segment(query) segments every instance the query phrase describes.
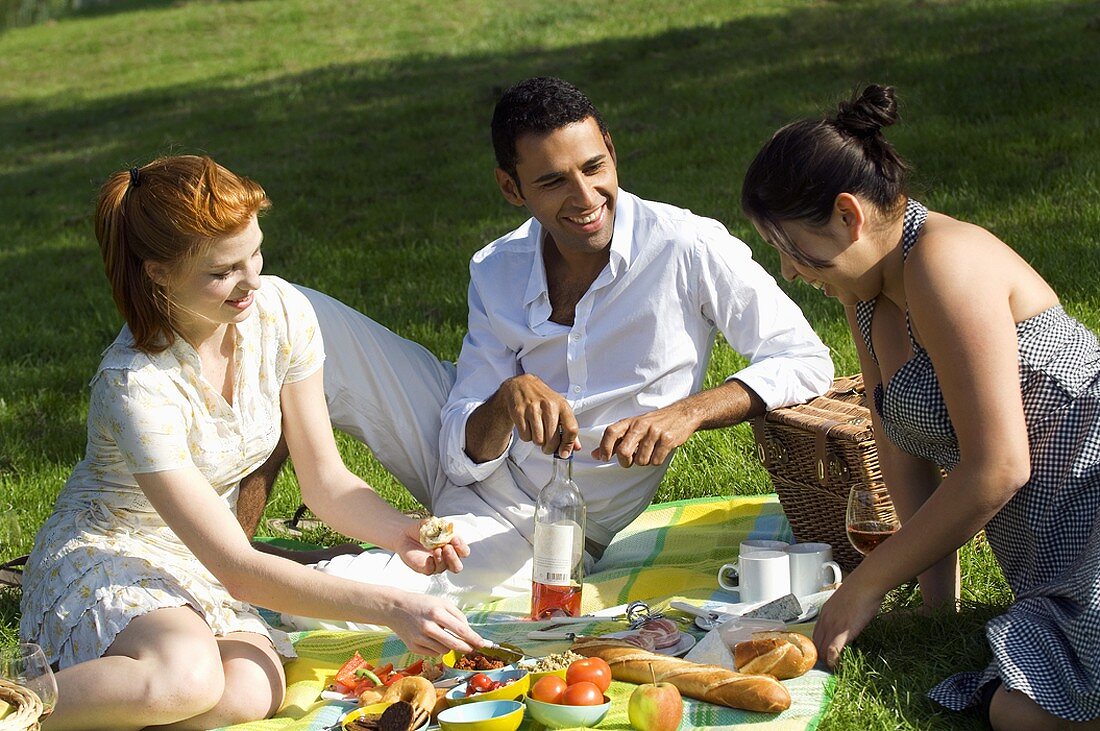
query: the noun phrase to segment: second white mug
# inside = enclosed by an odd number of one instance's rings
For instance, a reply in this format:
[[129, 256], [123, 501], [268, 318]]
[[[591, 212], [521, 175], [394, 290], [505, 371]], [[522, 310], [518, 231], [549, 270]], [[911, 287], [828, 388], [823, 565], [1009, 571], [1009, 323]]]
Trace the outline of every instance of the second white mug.
[[804, 596], [822, 591], [825, 586], [842, 583], [842, 573], [838, 564], [832, 560], [832, 550], [830, 545], [825, 543], [800, 543], [791, 545], [786, 550], [790, 564], [790, 592], [798, 596]]

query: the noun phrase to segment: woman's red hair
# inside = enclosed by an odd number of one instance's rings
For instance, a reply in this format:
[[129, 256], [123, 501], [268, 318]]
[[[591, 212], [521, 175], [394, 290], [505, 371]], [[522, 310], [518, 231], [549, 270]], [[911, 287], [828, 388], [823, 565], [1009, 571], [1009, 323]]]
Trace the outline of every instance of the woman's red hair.
[[101, 188], [95, 216], [95, 229], [115, 304], [132, 331], [135, 347], [150, 354], [162, 351], [175, 340], [170, 301], [163, 287], [153, 282], [146, 271], [145, 262], [164, 264], [173, 272], [188, 263], [212, 241], [241, 232], [253, 216], [271, 206], [263, 189], [252, 180], [237, 175], [204, 156], [183, 155], [160, 158], [142, 167], [116, 173]]

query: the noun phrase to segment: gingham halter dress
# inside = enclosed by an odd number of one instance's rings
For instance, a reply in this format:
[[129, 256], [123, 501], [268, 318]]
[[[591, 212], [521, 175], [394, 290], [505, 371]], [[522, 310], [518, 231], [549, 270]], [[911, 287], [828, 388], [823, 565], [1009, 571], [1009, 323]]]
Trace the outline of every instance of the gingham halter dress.
[[[1100, 345], [1095, 334], [1056, 305], [1017, 324], [1020, 383], [1030, 446], [1031, 480], [986, 524], [986, 536], [1017, 601], [985, 626], [994, 659], [983, 672], [961, 672], [933, 687], [928, 696], [950, 709], [961, 710], [977, 703], [979, 688], [998, 678], [1007, 688], [1027, 694], [1051, 714], [1077, 722], [1100, 717]], [[901, 449], [951, 471], [959, 462], [958, 443], [932, 361], [908, 329], [914, 355], [884, 387], [877, 387], [873, 399], [887, 437]], [[906, 258], [918, 239], [928, 211], [922, 204], [909, 200], [904, 218], [903, 251]], [[871, 323], [875, 306], [874, 300], [857, 304], [857, 323], [872, 358]]]

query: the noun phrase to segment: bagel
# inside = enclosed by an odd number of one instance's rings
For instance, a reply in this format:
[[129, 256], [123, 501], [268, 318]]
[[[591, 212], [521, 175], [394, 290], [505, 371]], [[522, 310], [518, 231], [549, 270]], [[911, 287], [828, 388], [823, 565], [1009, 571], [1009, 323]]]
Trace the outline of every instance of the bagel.
[[416, 718], [429, 717], [435, 708], [437, 700], [436, 690], [430, 681], [420, 676], [413, 676], [400, 679], [388, 687], [382, 697], [381, 702], [388, 703], [395, 703], [401, 701], [408, 703], [414, 708]]

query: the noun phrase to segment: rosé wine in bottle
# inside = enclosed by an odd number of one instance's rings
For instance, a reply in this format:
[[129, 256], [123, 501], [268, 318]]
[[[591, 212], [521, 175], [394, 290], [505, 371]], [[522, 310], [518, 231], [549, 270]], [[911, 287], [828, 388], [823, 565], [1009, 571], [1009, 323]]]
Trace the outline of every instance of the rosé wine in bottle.
[[553, 477], [540, 491], [536, 504], [534, 534], [531, 619], [543, 619], [554, 616], [580, 616], [583, 580], [584, 535], [586, 516], [586, 505], [578, 487], [572, 478], [572, 455], [564, 459], [555, 453], [553, 463]]

